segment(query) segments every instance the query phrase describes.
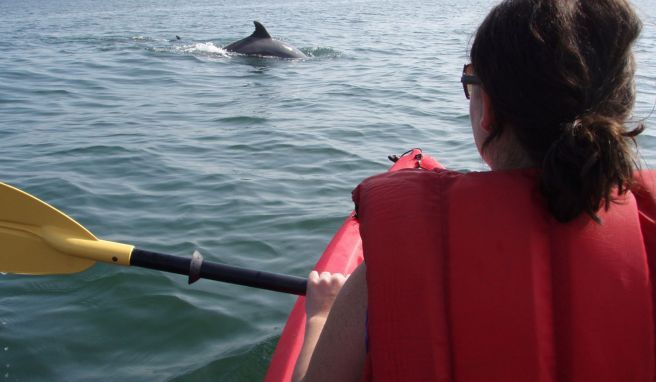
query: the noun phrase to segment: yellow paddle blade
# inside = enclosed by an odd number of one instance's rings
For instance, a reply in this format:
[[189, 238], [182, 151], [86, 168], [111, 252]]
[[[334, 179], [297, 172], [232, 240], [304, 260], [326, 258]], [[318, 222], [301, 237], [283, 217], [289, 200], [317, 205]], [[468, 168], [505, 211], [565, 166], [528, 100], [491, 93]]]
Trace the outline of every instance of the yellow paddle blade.
[[71, 242], [89, 243], [98, 241], [90, 232], [60, 211], [36, 198], [20, 190], [0, 182], [0, 272], [23, 274], [64, 274], [84, 271], [96, 262], [94, 260], [72, 254]]

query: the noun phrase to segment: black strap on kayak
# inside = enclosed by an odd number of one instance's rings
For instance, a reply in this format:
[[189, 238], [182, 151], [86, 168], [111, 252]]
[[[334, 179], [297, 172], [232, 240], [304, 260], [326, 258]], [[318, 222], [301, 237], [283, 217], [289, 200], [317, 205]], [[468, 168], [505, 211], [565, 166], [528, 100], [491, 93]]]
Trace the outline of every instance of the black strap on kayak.
[[417, 162], [417, 168], [422, 168], [421, 163], [422, 157], [423, 159], [423, 155], [421, 152], [422, 150], [419, 148], [414, 148], [405, 152], [399, 156], [397, 155], [389, 155], [388, 158], [391, 161], [395, 163], [402, 157], [407, 155], [411, 153], [415, 150], [419, 150], [420, 152], [421, 153], [416, 154], [414, 158]]
[[421, 153], [417, 154], [416, 154], [414, 159], [417, 161], [417, 168], [420, 168], [421, 170], [422, 166], [421, 161], [423, 157], [423, 154]]

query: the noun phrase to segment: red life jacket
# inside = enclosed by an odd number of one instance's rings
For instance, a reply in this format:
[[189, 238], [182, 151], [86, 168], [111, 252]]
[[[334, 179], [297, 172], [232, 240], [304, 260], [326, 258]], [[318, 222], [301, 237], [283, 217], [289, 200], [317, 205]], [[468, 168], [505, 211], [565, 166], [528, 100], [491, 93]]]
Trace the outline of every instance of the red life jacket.
[[635, 187], [605, 211], [598, 212], [602, 225], [583, 215], [568, 224], [558, 223], [549, 215], [539, 194], [534, 169], [461, 174], [445, 170], [404, 170], [368, 178], [354, 191], [367, 269], [368, 301], [368, 357], [365, 378], [382, 381], [655, 381], [654, 301], [656, 281], [649, 278], [656, 273], [656, 172], [642, 172]]

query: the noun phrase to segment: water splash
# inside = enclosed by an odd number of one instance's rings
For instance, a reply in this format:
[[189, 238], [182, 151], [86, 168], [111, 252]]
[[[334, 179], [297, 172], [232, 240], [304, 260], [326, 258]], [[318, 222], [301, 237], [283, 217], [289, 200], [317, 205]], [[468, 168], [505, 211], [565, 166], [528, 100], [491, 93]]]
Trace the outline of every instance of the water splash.
[[321, 58], [335, 58], [342, 57], [343, 53], [339, 51], [332, 48], [326, 47], [314, 47], [310, 48], [303, 48], [301, 49], [304, 53], [310, 57]]
[[133, 36], [131, 39], [134, 41], [151, 41], [154, 39], [141, 35], [136, 35], [138, 36]]
[[173, 50], [185, 53], [190, 53], [196, 55], [204, 55], [228, 57], [229, 56], [227, 51], [211, 42], [202, 42], [189, 45], [175, 46]]

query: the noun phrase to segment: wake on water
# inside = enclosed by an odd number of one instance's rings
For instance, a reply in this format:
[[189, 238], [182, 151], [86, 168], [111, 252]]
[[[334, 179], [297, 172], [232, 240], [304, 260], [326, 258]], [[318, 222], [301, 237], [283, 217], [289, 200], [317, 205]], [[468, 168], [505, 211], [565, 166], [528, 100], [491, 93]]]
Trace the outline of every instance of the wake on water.
[[230, 55], [226, 50], [222, 48], [217, 46], [212, 42], [201, 42], [189, 45], [175, 46], [174, 51], [195, 55], [212, 56], [229, 57]]
[[[162, 53], [169, 53], [187, 55], [199, 58], [217, 58], [222, 59], [242, 55], [238, 53], [229, 52], [211, 41], [199, 42], [188, 42], [176, 39], [167, 40], [163, 39], [156, 39], [140, 35], [130, 38], [135, 42], [142, 44], [151, 44], [145, 48], [151, 52]], [[300, 48], [300, 50], [310, 58], [336, 58], [341, 56], [341, 52], [328, 47]], [[265, 57], [271, 59], [280, 59], [275, 57]]]

